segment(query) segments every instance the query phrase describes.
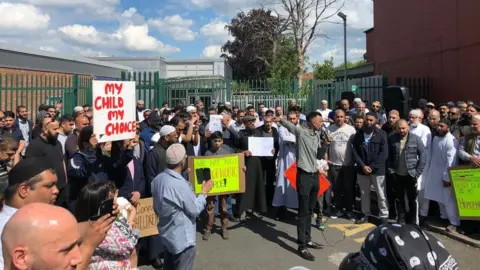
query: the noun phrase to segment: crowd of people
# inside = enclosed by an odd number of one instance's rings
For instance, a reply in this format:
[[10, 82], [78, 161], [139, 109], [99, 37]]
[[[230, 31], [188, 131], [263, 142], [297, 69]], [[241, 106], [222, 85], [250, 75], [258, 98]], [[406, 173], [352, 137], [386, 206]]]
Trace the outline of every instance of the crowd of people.
[[[438, 106], [423, 100], [408, 115], [402, 116], [395, 110], [384, 112], [379, 101], [372, 102], [370, 109], [362, 99], [356, 98], [351, 109], [349, 99], [338, 101], [332, 110], [325, 99], [317, 111], [304, 114], [294, 99], [286, 109], [279, 106], [268, 108], [262, 103], [241, 108], [226, 102], [207, 109], [201, 99], [188, 106], [180, 104], [172, 108], [165, 101], [160, 108], [146, 109], [140, 99], [136, 105], [137, 137], [128, 140], [99, 143], [93, 131], [93, 111], [90, 105], [76, 106], [72, 115], [60, 115], [61, 103], [56, 106], [41, 105], [35, 113], [35, 124], [29, 118], [28, 108], [19, 105], [15, 111], [0, 112], [0, 180], [2, 207], [0, 214], [0, 230], [2, 237], [0, 269], [72, 268], [83, 269], [136, 269], [140, 257], [148, 259], [151, 265], [158, 269], [192, 269], [195, 257], [196, 223], [202, 220], [203, 240], [207, 241], [216, 233], [215, 216], [221, 219], [220, 236], [229, 240], [228, 224], [255, 219], [261, 220], [266, 213], [273, 214], [277, 220], [284, 220], [289, 209], [296, 209], [298, 253], [304, 259], [312, 261], [316, 259], [309, 249], [323, 248], [311, 238], [312, 217], [316, 218], [314, 224], [319, 230], [325, 230], [324, 217], [352, 219], [358, 224], [373, 221], [370, 193], [372, 186], [377, 196], [378, 214], [374, 213], [385, 226], [391, 219], [398, 224], [421, 224], [434, 215], [436, 204], [442, 219], [449, 220], [447, 230], [463, 234], [448, 170], [461, 162], [480, 168], [480, 107], [470, 102], [445, 103]], [[202, 184], [202, 192], [196, 196], [187, 180], [191, 171], [187, 166], [187, 157], [224, 155], [243, 152], [245, 159], [245, 193], [231, 195], [209, 196], [213, 181], [207, 179]], [[154, 211], [159, 218], [158, 235], [140, 238], [134, 222], [139, 199], [153, 197]], [[254, 156], [249, 147], [249, 137], [273, 137], [272, 157]], [[283, 173], [295, 162], [297, 168], [295, 189]], [[319, 197], [319, 174], [327, 177], [332, 186]], [[99, 210], [106, 200], [114, 200], [113, 212], [100, 217]], [[210, 128], [210, 117], [221, 114], [221, 131]], [[358, 193], [362, 202], [358, 209], [355, 198]]]

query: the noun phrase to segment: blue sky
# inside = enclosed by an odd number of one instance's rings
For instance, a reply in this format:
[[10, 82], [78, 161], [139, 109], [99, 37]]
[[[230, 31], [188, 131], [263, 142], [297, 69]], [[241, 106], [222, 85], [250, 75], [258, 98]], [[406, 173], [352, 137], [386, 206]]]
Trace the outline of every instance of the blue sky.
[[[90, 56], [160, 56], [173, 59], [188, 58], [219, 58], [220, 48], [230, 38], [224, 27], [239, 10], [245, 11], [263, 4], [276, 10], [282, 15], [282, 6], [272, 5], [270, 0], [100, 0], [0, 0], [0, 42], [77, 55]], [[369, 0], [346, 0], [341, 10], [348, 16], [348, 56], [351, 61], [360, 60], [365, 52], [365, 38], [363, 31], [373, 26], [373, 2]], [[329, 38], [316, 40], [309, 49], [308, 54], [311, 63], [334, 57], [337, 64], [343, 59], [343, 30], [340, 18], [334, 16], [326, 23], [321, 25], [321, 32], [328, 34]]]

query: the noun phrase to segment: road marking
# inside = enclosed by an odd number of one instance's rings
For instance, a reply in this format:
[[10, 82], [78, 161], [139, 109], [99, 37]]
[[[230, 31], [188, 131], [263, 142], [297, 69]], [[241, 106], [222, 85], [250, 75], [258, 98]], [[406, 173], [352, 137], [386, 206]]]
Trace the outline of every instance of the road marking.
[[346, 256], [349, 254], [344, 252], [341, 252], [332, 254], [328, 257], [328, 261], [338, 267]]
[[328, 226], [332, 228], [336, 228], [343, 232], [344, 232], [345, 236], [348, 237], [354, 235], [370, 228], [375, 227], [375, 225], [370, 223], [367, 223], [363, 224], [329, 224]]
[[363, 237], [354, 239], [353, 240], [359, 243], [363, 243], [366, 237]]

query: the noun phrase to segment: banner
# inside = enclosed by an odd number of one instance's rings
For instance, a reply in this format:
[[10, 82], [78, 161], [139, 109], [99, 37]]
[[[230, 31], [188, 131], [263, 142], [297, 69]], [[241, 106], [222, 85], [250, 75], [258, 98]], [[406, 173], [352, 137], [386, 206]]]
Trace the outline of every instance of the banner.
[[136, 131], [135, 86], [135, 82], [131, 81], [99, 81], [95, 80], [92, 82], [93, 88], [92, 93], [93, 99], [93, 112], [94, 132], [97, 136], [98, 142], [103, 142], [130, 139], [136, 137]]
[[[284, 175], [287, 179], [292, 187], [296, 190], [296, 176], [297, 172], [296, 161], [284, 172]], [[330, 183], [324, 175], [319, 175], [319, 191], [317, 195], [317, 198], [321, 196], [324, 192], [328, 190], [331, 184]]]
[[188, 157], [188, 168], [190, 169], [189, 176], [189, 181], [194, 188], [195, 195], [201, 193], [203, 180], [210, 180], [205, 178], [211, 178], [213, 181], [213, 185], [212, 189], [209, 193], [209, 195], [216, 195], [240, 193], [245, 193], [245, 173], [242, 168], [244, 167], [244, 154], [233, 154], [231, 155], [205, 156], [203, 157]]
[[456, 200], [456, 203], [460, 219], [463, 220], [480, 220], [480, 169], [476, 168], [456, 167], [449, 170], [451, 180]]
[[136, 215], [134, 221], [135, 224], [134, 227], [140, 230], [140, 238], [153, 235], [157, 235], [158, 231], [157, 227], [159, 219], [155, 214], [153, 208], [153, 198], [146, 198], [140, 200], [139, 204], [136, 210]]

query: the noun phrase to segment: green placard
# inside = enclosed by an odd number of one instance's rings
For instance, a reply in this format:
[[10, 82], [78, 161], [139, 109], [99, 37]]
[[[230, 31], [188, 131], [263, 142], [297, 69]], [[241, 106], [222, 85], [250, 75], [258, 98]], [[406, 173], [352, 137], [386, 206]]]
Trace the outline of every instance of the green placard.
[[358, 90], [358, 86], [356, 85], [352, 85], [351, 87], [351, 91], [354, 92], [356, 92]]
[[245, 172], [243, 171], [244, 163], [244, 154], [233, 154], [231, 155], [223, 155], [200, 157], [189, 157], [188, 164], [189, 170], [190, 168], [189, 180], [193, 187], [196, 194], [200, 193], [202, 189], [202, 183], [198, 180], [197, 176], [203, 172], [201, 170], [206, 168], [210, 169], [210, 176], [213, 181], [213, 185], [212, 189], [209, 193], [209, 195], [215, 195], [226, 194], [241, 193], [245, 192]]
[[450, 173], [451, 179], [453, 184], [456, 201], [460, 219], [465, 220], [480, 219], [480, 169], [451, 168]]

